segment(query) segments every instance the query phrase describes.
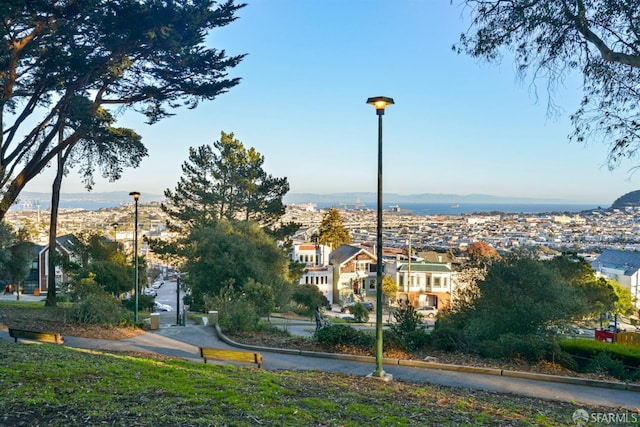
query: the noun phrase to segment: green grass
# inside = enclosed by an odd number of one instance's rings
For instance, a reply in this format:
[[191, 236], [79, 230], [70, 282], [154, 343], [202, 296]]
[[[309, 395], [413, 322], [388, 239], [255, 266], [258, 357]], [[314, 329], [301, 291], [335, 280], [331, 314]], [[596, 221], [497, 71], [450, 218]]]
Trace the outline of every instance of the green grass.
[[[134, 426], [253, 426], [257, 425], [308, 426], [361, 426], [365, 425], [408, 426], [438, 425], [443, 426], [476, 425], [542, 426], [572, 426], [571, 414], [579, 407], [570, 403], [544, 402], [533, 399], [471, 390], [398, 382], [387, 383], [363, 377], [314, 372], [266, 371], [253, 368], [238, 368], [169, 359], [157, 359], [124, 354], [90, 351], [52, 345], [0, 342], [0, 385], [4, 391], [0, 403], [0, 425], [25, 426], [83, 426], [87, 425]], [[588, 412], [599, 409], [586, 407]]]

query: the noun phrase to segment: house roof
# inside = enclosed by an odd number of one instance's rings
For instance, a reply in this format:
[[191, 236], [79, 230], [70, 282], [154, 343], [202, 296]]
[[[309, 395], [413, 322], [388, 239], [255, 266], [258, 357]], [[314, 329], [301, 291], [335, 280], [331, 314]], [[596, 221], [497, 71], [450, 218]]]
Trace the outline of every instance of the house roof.
[[[449, 264], [443, 263], [417, 262], [417, 263], [411, 262], [411, 271], [414, 272], [420, 271], [425, 272], [451, 272], [451, 268]], [[407, 263], [398, 263], [397, 271], [408, 271], [409, 267], [408, 261]]]
[[362, 248], [350, 245], [342, 245], [334, 250], [330, 255], [329, 260], [330, 264], [338, 265], [343, 264], [355, 256], [360, 253], [364, 253], [373, 258], [373, 255], [369, 253], [369, 252]]
[[596, 260], [591, 263], [593, 269], [597, 271], [602, 267], [612, 269], [623, 270], [625, 275], [631, 275], [640, 270], [640, 252], [633, 252], [617, 250], [606, 250], [601, 254], [600, 254]]

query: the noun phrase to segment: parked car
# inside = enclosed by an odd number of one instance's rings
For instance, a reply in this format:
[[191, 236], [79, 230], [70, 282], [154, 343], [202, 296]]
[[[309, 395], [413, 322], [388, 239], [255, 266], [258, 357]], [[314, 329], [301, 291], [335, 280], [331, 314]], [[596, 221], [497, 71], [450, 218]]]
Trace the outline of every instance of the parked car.
[[160, 312], [168, 312], [173, 310], [174, 309], [170, 306], [169, 305], [160, 303], [156, 301], [157, 302], [154, 302], [155, 311]]
[[165, 281], [157, 281], [151, 286], [155, 289], [158, 289], [163, 286], [164, 282]]
[[147, 295], [155, 297], [157, 296], [157, 292], [155, 289], [151, 288], [143, 288], [142, 293], [143, 295]]
[[436, 308], [431, 306], [427, 306], [429, 307], [423, 307], [416, 310], [416, 312], [429, 319], [433, 319], [437, 315], [437, 311], [438, 312]]
[[374, 307], [373, 303], [366, 301], [364, 302], [353, 302], [346, 305], [341, 308], [341, 312], [346, 313], [350, 313], [353, 306], [359, 304], [363, 305], [369, 312], [374, 311]]

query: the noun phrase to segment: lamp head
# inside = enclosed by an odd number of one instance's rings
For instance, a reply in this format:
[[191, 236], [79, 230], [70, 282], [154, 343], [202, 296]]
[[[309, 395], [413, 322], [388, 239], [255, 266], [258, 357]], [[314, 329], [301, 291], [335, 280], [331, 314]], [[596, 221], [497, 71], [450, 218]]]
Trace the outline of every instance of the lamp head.
[[129, 194], [131, 197], [132, 195], [135, 200], [138, 200], [140, 196], [140, 194], [141, 193], [133, 191], [135, 192], [130, 192]]
[[394, 102], [392, 98], [379, 96], [380, 97], [372, 97], [367, 99], [367, 104], [370, 104], [374, 106], [378, 115], [382, 115], [384, 114], [384, 110], [387, 105], [391, 105], [395, 103]]

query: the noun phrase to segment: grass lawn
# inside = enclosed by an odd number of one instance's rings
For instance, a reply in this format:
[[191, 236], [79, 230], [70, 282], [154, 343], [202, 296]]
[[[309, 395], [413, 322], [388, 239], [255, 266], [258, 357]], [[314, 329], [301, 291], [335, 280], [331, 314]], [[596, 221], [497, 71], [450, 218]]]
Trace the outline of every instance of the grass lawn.
[[[0, 342], [0, 383], [4, 395], [0, 402], [0, 426], [229, 426], [477, 426], [573, 426], [572, 413], [581, 406], [569, 403], [551, 402], [473, 390], [397, 382], [386, 383], [357, 376], [309, 372], [273, 372], [249, 368], [239, 368], [197, 363], [174, 359], [81, 350], [55, 345]], [[589, 412], [611, 412], [608, 408], [582, 407]]]

